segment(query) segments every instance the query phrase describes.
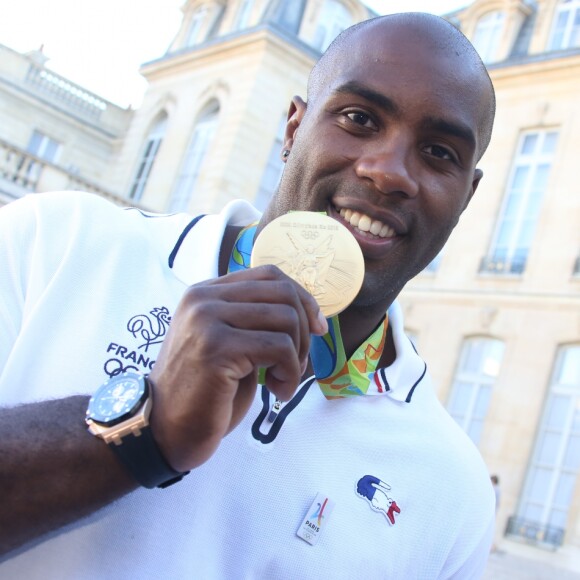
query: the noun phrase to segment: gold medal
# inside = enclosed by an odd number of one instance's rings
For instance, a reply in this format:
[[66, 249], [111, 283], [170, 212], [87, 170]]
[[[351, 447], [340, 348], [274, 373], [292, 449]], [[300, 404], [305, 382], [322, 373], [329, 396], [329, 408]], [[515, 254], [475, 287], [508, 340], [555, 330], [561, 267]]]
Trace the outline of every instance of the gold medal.
[[255, 241], [251, 257], [251, 267], [269, 264], [275, 265], [309, 292], [317, 301], [324, 316], [328, 318], [336, 315], [345, 309], [353, 300], [361, 288], [364, 276], [364, 259], [360, 248], [354, 237], [346, 227], [324, 214], [312, 212], [296, 211], [276, 218], [263, 229]]

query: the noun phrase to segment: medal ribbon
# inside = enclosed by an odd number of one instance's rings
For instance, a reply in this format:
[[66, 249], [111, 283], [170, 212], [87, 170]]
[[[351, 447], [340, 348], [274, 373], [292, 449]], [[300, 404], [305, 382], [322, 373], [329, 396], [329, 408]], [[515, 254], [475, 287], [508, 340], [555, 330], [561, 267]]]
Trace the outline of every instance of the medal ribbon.
[[[378, 326], [371, 334], [356, 350], [349, 360], [347, 359], [340, 330], [338, 315], [328, 319], [329, 332], [323, 336], [312, 335], [311, 339], [310, 356], [316, 379], [322, 392], [327, 399], [341, 398], [369, 394], [381, 394], [380, 391], [373, 390], [369, 393], [369, 387], [374, 381], [374, 375], [384, 348], [388, 322], [386, 315]], [[228, 273], [249, 268], [252, 250], [258, 224], [254, 223], [243, 229], [238, 236], [234, 245], [228, 265]], [[264, 384], [264, 371], [260, 368], [259, 382]]]

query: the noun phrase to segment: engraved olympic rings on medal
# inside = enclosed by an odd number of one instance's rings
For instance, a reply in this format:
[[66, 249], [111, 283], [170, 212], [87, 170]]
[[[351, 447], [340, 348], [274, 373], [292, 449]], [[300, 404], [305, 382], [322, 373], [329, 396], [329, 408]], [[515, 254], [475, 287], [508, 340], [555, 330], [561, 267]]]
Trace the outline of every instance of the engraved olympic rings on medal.
[[275, 265], [309, 292], [317, 301], [325, 317], [329, 318], [336, 315], [345, 309], [357, 295], [362, 285], [364, 274], [364, 259], [360, 248], [354, 237], [345, 226], [324, 214], [313, 212], [296, 211], [277, 218], [268, 224], [260, 233], [255, 242], [251, 257], [251, 267], [269, 264]]

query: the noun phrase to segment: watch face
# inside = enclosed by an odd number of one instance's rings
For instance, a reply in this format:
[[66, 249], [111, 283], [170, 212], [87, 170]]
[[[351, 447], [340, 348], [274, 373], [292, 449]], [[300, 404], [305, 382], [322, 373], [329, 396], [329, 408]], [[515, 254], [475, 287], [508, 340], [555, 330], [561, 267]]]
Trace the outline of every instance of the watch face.
[[99, 388], [89, 401], [87, 412], [87, 418], [106, 425], [114, 425], [128, 418], [141, 404], [148, 394], [146, 381], [143, 376], [132, 373], [126, 373], [113, 378]]

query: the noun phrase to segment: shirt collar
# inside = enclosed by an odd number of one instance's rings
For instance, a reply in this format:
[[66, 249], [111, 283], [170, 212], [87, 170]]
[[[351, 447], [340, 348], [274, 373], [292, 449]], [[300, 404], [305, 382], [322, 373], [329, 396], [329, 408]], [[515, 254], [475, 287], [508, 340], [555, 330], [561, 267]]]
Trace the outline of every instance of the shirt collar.
[[242, 199], [228, 203], [219, 214], [202, 216], [191, 228], [191, 221], [181, 232], [170, 255], [173, 259], [170, 265], [176, 277], [188, 286], [208, 279], [217, 277], [219, 253], [226, 226], [245, 226], [259, 219], [261, 214], [250, 204]]
[[396, 359], [391, 365], [377, 369], [375, 383], [377, 390], [383, 389], [386, 395], [400, 402], [410, 402], [415, 390], [426, 376], [426, 364], [417, 353], [411, 341], [405, 333], [402, 312], [399, 302], [395, 301], [390, 307], [388, 312], [396, 354]]

